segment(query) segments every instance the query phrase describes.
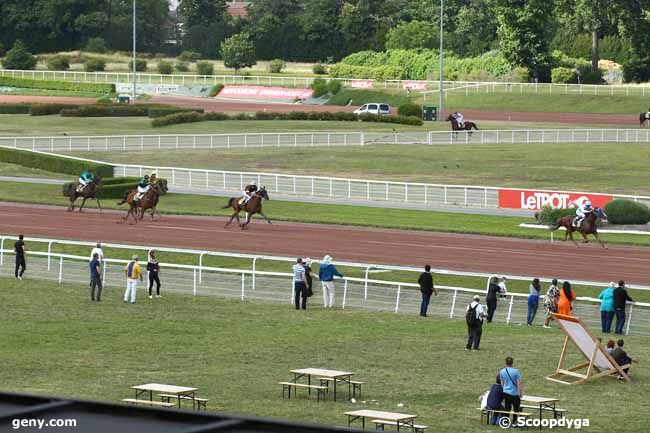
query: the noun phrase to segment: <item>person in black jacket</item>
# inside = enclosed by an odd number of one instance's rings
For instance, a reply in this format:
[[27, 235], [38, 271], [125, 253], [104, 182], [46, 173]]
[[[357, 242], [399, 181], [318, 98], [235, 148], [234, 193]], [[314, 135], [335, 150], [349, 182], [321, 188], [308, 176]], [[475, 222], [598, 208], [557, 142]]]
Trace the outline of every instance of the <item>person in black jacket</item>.
[[149, 299], [152, 299], [152, 290], [154, 282], [156, 283], [156, 297], [159, 298], [161, 297], [160, 293], [160, 289], [161, 285], [159, 277], [160, 270], [159, 266], [159, 262], [156, 255], [156, 251], [152, 249], [149, 253], [149, 256], [147, 266], [149, 285], [148, 289], [149, 293]]
[[24, 242], [24, 235], [20, 233], [18, 241], [14, 244], [15, 258], [15, 278], [21, 280], [24, 273], [26, 269], [25, 252], [27, 249]]
[[312, 269], [311, 267], [312, 259], [308, 258], [304, 259], [303, 263], [305, 270], [305, 277], [307, 281], [306, 295], [309, 297], [313, 296], [313, 278], [311, 274]]
[[[503, 403], [504, 397], [503, 392], [503, 388], [501, 382], [500, 376], [497, 375], [495, 383], [492, 385], [487, 398], [487, 402], [486, 409], [498, 410], [502, 411], [505, 410]], [[500, 415], [497, 413], [493, 413], [491, 421], [491, 424], [497, 425]]]
[[626, 318], [626, 314], [625, 310], [626, 306], [626, 301], [633, 302], [633, 299], [629, 297], [625, 288], [625, 282], [620, 279], [618, 287], [614, 291], [614, 306], [616, 318], [615, 334], [623, 334], [623, 328]]
[[418, 282], [422, 295], [420, 314], [421, 317], [427, 317], [427, 311], [431, 296], [433, 293], [437, 296], [437, 292], [434, 286], [433, 281], [430, 265], [426, 265], [424, 272], [419, 275]]
[[498, 279], [495, 275], [490, 280], [489, 284], [488, 291], [486, 298], [486, 304], [488, 309], [487, 318], [487, 322], [491, 324], [497, 305], [497, 298], [499, 293], [501, 293], [501, 288], [498, 284]]

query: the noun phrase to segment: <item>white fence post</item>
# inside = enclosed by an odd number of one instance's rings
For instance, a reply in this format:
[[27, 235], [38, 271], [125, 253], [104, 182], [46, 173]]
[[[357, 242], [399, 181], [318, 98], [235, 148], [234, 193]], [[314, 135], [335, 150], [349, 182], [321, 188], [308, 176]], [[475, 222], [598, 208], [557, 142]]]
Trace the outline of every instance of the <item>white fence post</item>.
[[630, 307], [627, 319], [626, 330], [626, 335], [629, 335], [629, 333], [631, 322], [632, 317], [633, 305], [630, 305]]
[[365, 272], [364, 285], [364, 300], [367, 300], [368, 288], [368, 283], [369, 271], [371, 267], [367, 267]]
[[454, 313], [456, 302], [458, 291], [456, 290], [454, 290], [454, 294], [453, 294], [451, 307], [449, 316], [451, 320], [452, 319], [454, 318]]
[[241, 300], [243, 301], [245, 298], [245, 274], [246, 273], [242, 272], [241, 277]]
[[207, 252], [201, 252], [199, 256], [199, 284], [202, 284], [202, 274], [203, 262], [203, 258], [206, 253]]
[[348, 285], [348, 281], [346, 278], [344, 281], [344, 289], [342, 305], [342, 309], [346, 309], [345, 308], [347, 297]]
[[49, 243], [48, 241], [48, 247], [47, 264], [47, 268], [48, 272], [50, 271], [51, 267], [51, 248], [54, 241], [50, 241]]
[[4, 247], [5, 237], [2, 237], [0, 240], [0, 266], [2, 266], [4, 262]]
[[60, 285], [62, 281], [63, 271], [63, 258], [61, 255], [59, 262], [59, 269], [58, 282]]
[[511, 297], [509, 305], [508, 313], [506, 321], [507, 325], [508, 324], [510, 323], [511, 319], [512, 308], [514, 303], [514, 297], [512, 294]]
[[197, 271], [195, 267], [193, 270], [193, 296], [196, 296], [197, 288]]
[[252, 273], [252, 281], [251, 286], [252, 284], [252, 290], [255, 290], [256, 288], [256, 262], [258, 258], [259, 257], [255, 257], [253, 258]]
[[399, 309], [399, 304], [401, 292], [401, 285], [398, 284], [397, 293], [396, 303], [395, 308], [395, 313], [398, 313]]

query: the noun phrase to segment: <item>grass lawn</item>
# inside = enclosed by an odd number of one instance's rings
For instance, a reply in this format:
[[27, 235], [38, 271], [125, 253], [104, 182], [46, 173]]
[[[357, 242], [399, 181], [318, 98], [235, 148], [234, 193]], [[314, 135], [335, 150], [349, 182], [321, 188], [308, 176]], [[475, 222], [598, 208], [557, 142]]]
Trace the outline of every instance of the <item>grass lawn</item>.
[[0, 162], [0, 176], [26, 177], [56, 179], [67, 180], [73, 180], [74, 176], [42, 170], [40, 169], [25, 167], [19, 165]]
[[174, 167], [270, 172], [365, 179], [528, 188], [573, 190], [650, 195], [646, 163], [650, 158], [650, 147], [644, 143], [599, 143], [595, 144], [535, 144], [465, 145], [461, 144], [432, 146], [424, 145], [385, 145], [343, 148], [313, 149], [308, 148], [256, 149], [252, 157], [250, 150], [243, 149], [211, 151], [207, 150], [183, 151], [112, 153], [97, 152], [75, 153], [75, 155], [118, 163], [138, 163]]
[[16, 95], [39, 96], [55, 96], [72, 97], [76, 97], [99, 98], [105, 96], [105, 94], [96, 92], [78, 91], [59, 90], [39, 89], [15, 89], [17, 90], [5, 91], [0, 94]]
[[[564, 338], [558, 330], [497, 325], [485, 326], [480, 352], [463, 352], [466, 335], [465, 322], [353, 310], [325, 310], [318, 308], [296, 313], [289, 305], [170, 294], [152, 302], [141, 297], [137, 305], [126, 305], [121, 302], [122, 289], [106, 289], [101, 303], [91, 303], [86, 288], [31, 280], [18, 281], [2, 278], [0, 291], [3, 365], [0, 376], [4, 390], [113, 401], [132, 396], [129, 387], [136, 384], [154, 382], [200, 387], [199, 395], [210, 399], [208, 410], [250, 415], [268, 416], [339, 425], [346, 424], [345, 411], [363, 408], [416, 413], [420, 424], [430, 425], [432, 431], [483, 432], [488, 429], [478, 421], [477, 397], [489, 387], [507, 355], [515, 357], [515, 365], [521, 369], [527, 394], [557, 397], [570, 418], [589, 418], [591, 432], [627, 431], [647, 432], [647, 417], [643, 410], [643, 401], [650, 391], [648, 370], [633, 368], [633, 382], [628, 384], [607, 378], [585, 385], [570, 387], [546, 381], [543, 376], [554, 371]], [[277, 382], [290, 379], [289, 370], [309, 366], [354, 371], [358, 379], [367, 383], [357, 404], [345, 400], [309, 401], [303, 391], [297, 399], [283, 400]], [[645, 361], [650, 355], [650, 349], [642, 337], [627, 337], [625, 345], [632, 357]], [[577, 356], [571, 356], [569, 362], [579, 361]]]

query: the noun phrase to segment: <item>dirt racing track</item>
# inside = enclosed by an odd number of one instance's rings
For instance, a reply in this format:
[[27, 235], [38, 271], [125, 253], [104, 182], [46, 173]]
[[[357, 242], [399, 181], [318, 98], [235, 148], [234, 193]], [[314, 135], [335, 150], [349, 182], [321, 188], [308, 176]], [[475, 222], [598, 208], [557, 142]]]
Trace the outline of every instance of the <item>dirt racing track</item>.
[[28, 237], [37, 237], [135, 244], [149, 246], [161, 246], [284, 256], [321, 258], [326, 253], [339, 260], [378, 264], [420, 266], [430, 263], [434, 268], [503, 274], [551, 277], [602, 282], [624, 278], [628, 284], [650, 285], [650, 274], [647, 270], [650, 262], [650, 248], [615, 246], [604, 249], [594, 243], [577, 247], [568, 243], [476, 236], [342, 226], [278, 222], [270, 225], [255, 219], [249, 230], [243, 231], [236, 227], [224, 229], [224, 218], [211, 217], [164, 216], [163, 220], [154, 222], [146, 221], [136, 225], [118, 224], [122, 213], [89, 211], [82, 214], [66, 212], [65, 208], [0, 203], [0, 234], [14, 234], [23, 233]]

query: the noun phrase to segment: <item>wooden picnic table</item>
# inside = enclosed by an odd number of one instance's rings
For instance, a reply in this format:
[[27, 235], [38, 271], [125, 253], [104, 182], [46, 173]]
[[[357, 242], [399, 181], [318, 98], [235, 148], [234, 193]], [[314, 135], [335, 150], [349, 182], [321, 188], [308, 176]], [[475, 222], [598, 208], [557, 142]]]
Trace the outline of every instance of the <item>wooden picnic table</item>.
[[[294, 382], [297, 382], [301, 378], [306, 376], [308, 381], [308, 385], [311, 385], [311, 376], [315, 376], [323, 378], [333, 379], [333, 395], [334, 401], [336, 401], [337, 391], [337, 383], [339, 381], [348, 383], [348, 389], [349, 395], [351, 394], [350, 387], [351, 376], [355, 373], [350, 372], [313, 368], [306, 368], [302, 369], [298, 369], [289, 371], [294, 375]], [[309, 391], [310, 394], [311, 389]]]
[[539, 415], [541, 420], [543, 416], [543, 412], [545, 409], [553, 411], [554, 419], [556, 416], [556, 403], [560, 401], [560, 400], [556, 398], [550, 398], [537, 396], [525, 395], [521, 398], [521, 402], [531, 403], [539, 406]]
[[363, 428], [365, 429], [365, 419], [368, 418], [387, 421], [392, 421], [397, 423], [397, 431], [400, 431], [400, 426], [404, 426], [412, 429], [414, 421], [417, 416], [418, 415], [397, 413], [364, 409], [360, 410], [356, 410], [343, 413], [348, 416], [348, 428], [355, 420], [361, 419]]
[[136, 401], [142, 393], [143, 394], [149, 393], [149, 400], [153, 402], [153, 393], [172, 394], [177, 396], [179, 409], [181, 406], [181, 401], [183, 396], [190, 397], [194, 403], [195, 393], [199, 388], [153, 383], [146, 384], [133, 386], [130, 388], [135, 390]]

